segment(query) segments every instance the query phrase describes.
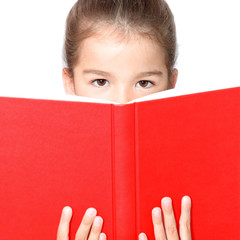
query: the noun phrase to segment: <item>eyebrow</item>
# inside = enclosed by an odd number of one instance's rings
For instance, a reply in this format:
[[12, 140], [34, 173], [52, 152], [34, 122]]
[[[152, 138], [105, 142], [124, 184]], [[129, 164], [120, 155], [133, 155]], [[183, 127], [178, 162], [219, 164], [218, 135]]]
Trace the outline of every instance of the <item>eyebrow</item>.
[[88, 70], [84, 70], [83, 73], [84, 74], [92, 74], [99, 75], [107, 77], [111, 76], [109, 75], [112, 75], [107, 72], [99, 70], [93, 69], [86, 69]]
[[[107, 72], [101, 70], [93, 69], [88, 69], [83, 71], [83, 74], [92, 74], [99, 75], [107, 77], [111, 76], [111, 74]], [[160, 71], [150, 71], [148, 72], [142, 72], [140, 73], [135, 77], [139, 78], [152, 76], [157, 75], [157, 76], [161, 76], [164, 74]]]
[[137, 77], [139, 78], [153, 76], [158, 75], [156, 76], [161, 76], [164, 74], [160, 71], [150, 71], [148, 72], [143, 72], [138, 74]]

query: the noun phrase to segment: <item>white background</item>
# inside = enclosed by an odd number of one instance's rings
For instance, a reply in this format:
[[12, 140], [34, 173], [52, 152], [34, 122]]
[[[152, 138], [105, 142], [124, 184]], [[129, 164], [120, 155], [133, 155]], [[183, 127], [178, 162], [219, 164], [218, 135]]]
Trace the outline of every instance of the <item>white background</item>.
[[[63, 65], [62, 60], [62, 49], [64, 34], [65, 20], [68, 12], [76, 0], [43, 0], [39, 1], [33, 0], [16, 0], [6, 1], [0, 0], [0, 95], [17, 96], [60, 96], [65, 95], [62, 84], [61, 70]], [[235, 86], [240, 85], [240, 62], [239, 58], [240, 54], [240, 8], [238, 0], [167, 0], [174, 14], [177, 28], [179, 49], [179, 55], [177, 65], [179, 71], [178, 88], [204, 87], [217, 88], [220, 86]]]

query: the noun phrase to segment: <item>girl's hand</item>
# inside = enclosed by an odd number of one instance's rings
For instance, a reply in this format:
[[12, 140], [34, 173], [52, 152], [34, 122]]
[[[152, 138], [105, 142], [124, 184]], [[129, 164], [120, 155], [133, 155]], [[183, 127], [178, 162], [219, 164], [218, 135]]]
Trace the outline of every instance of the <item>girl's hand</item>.
[[[191, 240], [190, 216], [191, 208], [191, 199], [187, 196], [186, 196], [182, 198], [181, 211], [181, 215], [179, 223], [179, 225], [180, 239], [179, 237], [177, 229], [173, 210], [172, 205], [172, 201], [171, 199], [167, 197], [163, 198], [161, 202], [162, 210], [161, 212], [161, 209], [157, 207], [152, 210], [152, 218], [153, 222], [155, 239], [158, 240]], [[147, 237], [145, 233], [141, 233], [140, 235], [139, 233], [139, 240], [147, 240]]]
[[[160, 208], [154, 208], [152, 211], [152, 218], [153, 222], [155, 239], [158, 240], [191, 240], [190, 218], [191, 206], [191, 201], [189, 197], [186, 196], [182, 198], [181, 210], [180, 225], [180, 239], [179, 237], [176, 225], [171, 199], [167, 197], [163, 198], [161, 202], [162, 212]], [[103, 222], [102, 217], [96, 216], [97, 212], [94, 208], [89, 208], [84, 215], [81, 223], [76, 234], [76, 240], [84, 239], [93, 240], [106, 240], [106, 235], [101, 232]], [[69, 226], [72, 215], [72, 211], [70, 207], [65, 207], [63, 210], [58, 230], [57, 236], [57, 240], [69, 240]], [[139, 236], [139, 240], [147, 240], [146, 234], [142, 233]]]
[[[75, 240], [79, 240], [83, 239], [90, 240], [106, 240], [106, 235], [103, 233], [101, 233], [102, 226], [103, 224], [103, 220], [100, 216], [96, 216], [97, 212], [95, 208], [88, 208], [83, 217], [82, 221], [77, 231], [76, 235]], [[69, 207], [65, 207], [62, 212], [57, 234], [57, 240], [69, 240], [69, 228], [70, 222], [72, 215], [72, 209]]]

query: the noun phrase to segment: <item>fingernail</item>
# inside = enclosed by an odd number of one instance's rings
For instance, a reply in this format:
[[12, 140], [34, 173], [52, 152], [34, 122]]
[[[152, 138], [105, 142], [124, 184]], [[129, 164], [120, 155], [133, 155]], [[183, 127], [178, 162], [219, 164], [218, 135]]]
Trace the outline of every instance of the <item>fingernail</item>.
[[161, 216], [161, 209], [157, 207], [152, 210], [153, 215], [157, 217]]
[[190, 197], [189, 196], [185, 196], [182, 198], [182, 202], [185, 203], [190, 203], [191, 201]]
[[171, 206], [172, 202], [171, 198], [167, 197], [166, 197], [162, 199], [163, 204], [166, 206]]
[[139, 236], [139, 240], [146, 240], [147, 238], [145, 234], [144, 233], [140, 233]]
[[100, 217], [98, 216], [94, 219], [94, 223], [92, 223], [96, 226], [98, 226], [102, 225], [103, 221], [104, 220]]
[[99, 239], [100, 240], [106, 240], [106, 235], [103, 233], [101, 233]]
[[72, 209], [68, 206], [67, 206], [63, 208], [63, 213], [66, 215], [70, 215], [72, 213]]
[[88, 208], [90, 209], [87, 209], [86, 214], [89, 216], [93, 216], [97, 214], [97, 213], [96, 209], [92, 208]]

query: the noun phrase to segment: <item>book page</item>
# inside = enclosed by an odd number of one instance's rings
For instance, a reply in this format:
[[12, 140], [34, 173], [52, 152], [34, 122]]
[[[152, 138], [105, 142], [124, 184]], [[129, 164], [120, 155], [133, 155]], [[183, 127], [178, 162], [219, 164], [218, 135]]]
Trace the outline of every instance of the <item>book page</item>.
[[[195, 88], [193, 87], [186, 88], [176, 87], [176, 88], [152, 94], [139, 98], [138, 98], [127, 103], [128, 104], [130, 104], [136, 102], [140, 102], [153, 100], [166, 98], [197, 93], [217, 90], [235, 87], [239, 87], [240, 83], [238, 84], [234, 83], [228, 84], [223, 84], [221, 83], [217, 85], [213, 87], [214, 86], [205, 86], [199, 87], [199, 86]], [[121, 104], [116, 102], [95, 98], [85, 97], [81, 96], [56, 94], [41, 94], [43, 93], [37, 94], [36, 93], [30, 94], [31, 93], [25, 94], [20, 94], [22, 93], [12, 95], [0, 93], [2, 97], [26, 98], [34, 99], [53, 100], [65, 101], [82, 102], [108, 104], [123, 105]]]

